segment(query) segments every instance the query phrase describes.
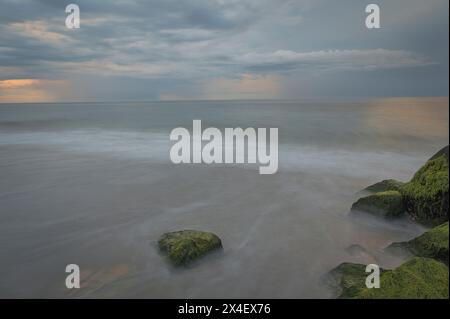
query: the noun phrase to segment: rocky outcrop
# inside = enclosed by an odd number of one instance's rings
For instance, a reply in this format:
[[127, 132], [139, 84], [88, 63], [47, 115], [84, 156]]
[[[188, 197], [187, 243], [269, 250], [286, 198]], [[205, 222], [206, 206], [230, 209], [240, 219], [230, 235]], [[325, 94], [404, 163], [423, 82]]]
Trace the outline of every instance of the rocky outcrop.
[[401, 251], [406, 251], [413, 255], [423, 257], [428, 257], [436, 259], [448, 265], [449, 259], [449, 223], [447, 222], [443, 224], [425, 232], [425, 233], [418, 237], [406, 242], [394, 243], [387, 247], [386, 250], [393, 252], [400, 250]]
[[354, 211], [362, 211], [370, 213], [376, 215], [384, 217], [391, 218], [401, 216], [405, 212], [402, 195], [398, 191], [390, 190], [392, 191], [387, 191], [375, 193], [375, 194], [360, 198], [358, 201], [353, 204], [351, 210]]
[[380, 192], [391, 191], [400, 191], [401, 188], [405, 183], [398, 181], [394, 179], [387, 179], [369, 186], [364, 189], [363, 191], [374, 193]]
[[178, 266], [181, 265], [185, 265], [201, 257], [214, 250], [222, 248], [222, 243], [219, 237], [212, 233], [193, 230], [183, 230], [179, 231], [166, 233], [162, 235], [158, 242], [160, 250], [167, 255], [173, 264]]
[[[325, 280], [326, 284], [332, 288], [338, 298], [353, 298], [365, 285], [365, 281], [368, 274], [369, 273], [365, 273], [366, 265], [362, 264], [352, 263], [342, 263], [337, 267], [333, 269], [326, 275]], [[381, 274], [384, 270], [380, 269]]]
[[332, 282], [337, 284], [338, 290], [339, 298], [366, 299], [449, 299], [449, 277], [447, 265], [433, 259], [420, 257], [415, 257], [393, 270], [381, 270], [380, 275], [380, 288], [374, 288], [370, 289], [366, 287], [365, 280], [368, 274], [365, 271], [366, 266], [361, 264], [344, 263], [329, 272], [329, 277], [332, 278]]
[[449, 275], [447, 266], [440, 262], [429, 258], [415, 257], [397, 268], [383, 273], [380, 277], [380, 288], [369, 289], [365, 287], [356, 293], [354, 298], [365, 299], [449, 299]]
[[395, 269], [382, 271], [380, 278], [380, 288], [369, 289], [364, 285], [368, 274], [365, 271], [365, 265], [360, 264], [344, 263], [332, 270], [328, 275], [340, 298], [368, 298], [372, 299], [425, 298], [449, 298], [449, 274], [448, 270], [449, 254], [448, 192], [449, 184], [449, 147], [446, 146], [430, 158], [415, 174], [409, 182], [403, 183], [393, 180], [385, 180], [370, 186], [363, 190], [372, 194], [361, 198], [352, 205], [352, 211], [362, 211], [389, 218], [401, 216], [406, 213], [413, 219], [423, 224], [430, 225], [440, 225], [407, 242], [394, 243], [385, 250], [393, 252], [399, 250], [406, 252], [413, 257]]
[[404, 199], [405, 207], [408, 214], [415, 220], [423, 224], [438, 225], [448, 220], [449, 190], [449, 147], [447, 146], [437, 153], [423, 166], [419, 170], [414, 176], [411, 181], [407, 183], [401, 188], [401, 192]]
[[416, 173], [410, 182], [404, 183], [393, 180], [385, 180], [367, 187], [365, 191], [375, 193], [361, 198], [352, 205], [352, 211], [363, 211], [386, 217], [396, 217], [400, 216], [405, 212], [413, 219], [420, 223], [428, 225], [438, 225], [448, 220], [449, 190], [449, 147], [446, 146], [429, 159]]

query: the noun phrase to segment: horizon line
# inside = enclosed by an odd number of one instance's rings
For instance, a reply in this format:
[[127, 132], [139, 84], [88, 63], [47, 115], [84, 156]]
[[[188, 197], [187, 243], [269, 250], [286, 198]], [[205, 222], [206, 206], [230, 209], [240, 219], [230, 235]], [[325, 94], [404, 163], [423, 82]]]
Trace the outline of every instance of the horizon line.
[[118, 103], [153, 103], [176, 102], [222, 102], [245, 101], [257, 101], [261, 102], [280, 101], [285, 102], [289, 101], [312, 100], [320, 99], [324, 100], [335, 99], [339, 100], [362, 99], [391, 99], [420, 98], [424, 99], [431, 98], [445, 98], [449, 99], [449, 95], [443, 96], [437, 96], [431, 95], [429, 96], [377, 96], [355, 97], [345, 97], [341, 96], [331, 97], [314, 97], [292, 98], [284, 98], [262, 99], [177, 99], [149, 100], [115, 100], [93, 101], [85, 100], [87, 101], [51, 101], [29, 102], [0, 102], [0, 105], [5, 104], [95, 104]]

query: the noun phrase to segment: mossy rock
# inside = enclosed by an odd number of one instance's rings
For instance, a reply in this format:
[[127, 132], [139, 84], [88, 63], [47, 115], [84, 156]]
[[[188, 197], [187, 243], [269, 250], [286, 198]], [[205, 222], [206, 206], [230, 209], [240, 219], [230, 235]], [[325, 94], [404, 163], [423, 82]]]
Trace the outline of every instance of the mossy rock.
[[415, 220], [421, 223], [429, 225], [438, 225], [448, 220], [449, 190], [449, 147], [446, 146], [428, 160], [426, 164], [419, 169], [410, 182], [407, 183], [400, 189], [404, 199], [405, 208], [408, 214]]
[[383, 191], [385, 192], [380, 192], [361, 198], [356, 202], [352, 206], [351, 211], [361, 211], [370, 213], [375, 215], [389, 218], [398, 217], [402, 215], [405, 212], [402, 195], [397, 191]]
[[444, 156], [447, 160], [448, 162], [449, 158], [449, 145], [448, 145], [444, 147], [431, 157], [429, 160], [433, 160], [442, 156]]
[[380, 275], [380, 288], [375, 288], [369, 289], [365, 287], [355, 293], [352, 298], [365, 299], [449, 299], [449, 276], [448, 267], [444, 264], [433, 259], [420, 257], [415, 257], [393, 270], [386, 271]]
[[193, 230], [183, 230], [181, 231], [170, 232], [162, 235], [158, 242], [159, 247], [162, 252], [166, 253], [173, 264], [178, 266], [187, 264], [201, 257], [214, 250], [222, 248], [222, 244], [220, 238], [213, 233]]
[[369, 273], [365, 272], [366, 266], [361, 264], [343, 263], [331, 271], [329, 275], [339, 287], [339, 298], [352, 299], [424, 299], [428, 298], [437, 299], [448, 299], [449, 295], [448, 290], [449, 284], [448, 269], [446, 265], [433, 259], [420, 257], [415, 257], [393, 270], [386, 270], [380, 269], [380, 288], [374, 288], [370, 289], [366, 287], [365, 281]]
[[391, 250], [402, 249], [407, 251], [416, 256], [427, 257], [436, 259], [443, 262], [448, 265], [449, 259], [449, 221], [426, 232], [420, 236], [413, 239], [407, 242], [394, 243], [387, 248], [387, 250]]
[[363, 191], [374, 193], [388, 191], [400, 191], [401, 188], [405, 183], [398, 181], [394, 179], [387, 179], [369, 186], [364, 189]]
[[[352, 263], [343, 263], [329, 272], [326, 277], [326, 283], [335, 291], [338, 298], [351, 298], [355, 296], [365, 285], [366, 277], [370, 274], [365, 272], [366, 265], [362, 264]], [[384, 270], [380, 269], [381, 274]]]

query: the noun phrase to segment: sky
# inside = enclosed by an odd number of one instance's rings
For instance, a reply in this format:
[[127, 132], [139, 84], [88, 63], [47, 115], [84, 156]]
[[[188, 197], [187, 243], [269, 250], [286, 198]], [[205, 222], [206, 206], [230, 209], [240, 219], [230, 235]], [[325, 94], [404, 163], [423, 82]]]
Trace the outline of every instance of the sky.
[[[67, 29], [65, 8], [70, 2], [58, 0], [0, 0], [0, 103], [19, 102], [189, 100], [202, 99], [286, 99], [328, 97], [448, 96], [449, 76], [449, 0], [340, 0], [162, 0], [158, 1], [120, 0], [72, 0], [80, 7], [81, 20], [79, 29]], [[381, 12], [381, 29], [366, 29], [366, 6], [371, 3], [379, 4]]]

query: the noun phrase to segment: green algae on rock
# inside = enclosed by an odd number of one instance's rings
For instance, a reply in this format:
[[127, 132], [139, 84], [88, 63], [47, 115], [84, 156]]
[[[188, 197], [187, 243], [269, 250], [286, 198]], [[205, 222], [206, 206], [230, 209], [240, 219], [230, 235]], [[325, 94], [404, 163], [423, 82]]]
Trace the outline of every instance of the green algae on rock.
[[376, 215], [390, 218], [394, 217], [398, 217], [402, 215], [405, 211], [403, 204], [403, 200], [400, 192], [391, 190], [392, 191], [388, 191], [380, 192], [361, 198], [353, 204], [351, 210], [354, 211], [362, 211], [370, 213]]
[[[329, 286], [333, 288], [337, 293], [338, 298], [351, 298], [357, 294], [365, 285], [365, 281], [368, 274], [369, 273], [365, 273], [366, 265], [362, 264], [352, 263], [346, 263], [341, 264], [329, 272], [326, 277], [326, 281]], [[380, 268], [380, 273], [384, 272]]]
[[413, 219], [420, 223], [433, 226], [438, 225], [448, 220], [449, 191], [449, 145], [439, 151], [429, 159], [425, 165], [420, 168], [409, 182], [405, 183], [390, 179], [372, 185], [363, 190], [374, 194], [361, 198], [352, 205], [352, 211], [365, 211], [376, 215], [380, 215], [386, 217], [396, 217], [401, 215], [405, 212]]
[[410, 182], [406, 183], [401, 189], [407, 213], [415, 220], [421, 223], [433, 225], [438, 225], [448, 220], [449, 190], [449, 148], [447, 145], [428, 160], [426, 164], [419, 169]]
[[387, 179], [369, 186], [364, 189], [363, 191], [374, 193], [388, 191], [400, 191], [401, 188], [405, 183], [398, 181], [394, 179]]
[[329, 273], [336, 279], [340, 290], [340, 298], [397, 299], [402, 298], [415, 299], [438, 298], [449, 299], [449, 274], [448, 270], [449, 254], [448, 247], [449, 237], [448, 226], [449, 147], [446, 146], [429, 159], [416, 173], [410, 181], [406, 183], [397, 182], [393, 180], [386, 180], [368, 187], [363, 191], [376, 192], [360, 199], [352, 205], [352, 211], [363, 211], [386, 217], [397, 217], [406, 212], [410, 217], [418, 222], [429, 225], [437, 225], [442, 224], [407, 242], [395, 243], [389, 246], [387, 250], [401, 249], [416, 257], [414, 257], [395, 269], [383, 271], [380, 276], [380, 288], [368, 289], [365, 285], [366, 274], [364, 265], [347, 263], [342, 264]]
[[429, 298], [438, 299], [442, 298], [447, 299], [449, 296], [448, 290], [449, 284], [448, 269], [446, 265], [433, 259], [420, 257], [415, 257], [393, 270], [384, 270], [380, 269], [380, 288], [374, 288], [370, 289], [365, 286], [365, 281], [368, 274], [365, 271], [366, 266], [361, 264], [343, 263], [331, 271], [329, 275], [339, 287], [339, 298], [352, 299], [399, 299], [403, 298], [414, 299], [420, 299]]
[[214, 250], [222, 248], [222, 244], [220, 238], [213, 233], [193, 230], [184, 230], [180, 231], [170, 232], [162, 235], [158, 242], [159, 247], [161, 251], [167, 254], [172, 263], [178, 266], [181, 265], [185, 265], [201, 257]]
[[425, 232], [424, 234], [407, 242], [394, 243], [387, 247], [387, 250], [393, 251], [398, 249], [405, 250], [416, 256], [433, 258], [443, 262], [448, 265], [449, 259], [449, 221], [443, 224]]
[[365, 287], [361, 290], [357, 292], [353, 298], [364, 299], [449, 299], [449, 276], [448, 267], [444, 264], [433, 259], [420, 257], [415, 257], [393, 270], [387, 271], [380, 275], [380, 288], [369, 289]]

